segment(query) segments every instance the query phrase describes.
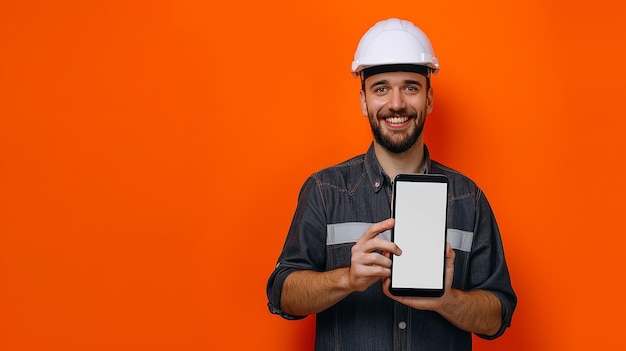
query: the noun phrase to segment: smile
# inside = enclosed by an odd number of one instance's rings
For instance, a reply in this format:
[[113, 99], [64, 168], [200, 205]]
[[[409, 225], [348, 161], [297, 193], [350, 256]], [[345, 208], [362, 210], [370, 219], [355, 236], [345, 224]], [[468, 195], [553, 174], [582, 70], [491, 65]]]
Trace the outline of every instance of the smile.
[[385, 118], [385, 120], [387, 123], [394, 124], [398, 124], [403, 123], [409, 120], [409, 117], [405, 117], [407, 116], [403, 117], [393, 117]]

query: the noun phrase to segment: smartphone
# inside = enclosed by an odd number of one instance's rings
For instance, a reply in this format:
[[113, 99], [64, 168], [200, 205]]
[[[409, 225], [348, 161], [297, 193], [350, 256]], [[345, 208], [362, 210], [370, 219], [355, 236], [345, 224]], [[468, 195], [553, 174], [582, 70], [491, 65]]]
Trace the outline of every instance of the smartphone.
[[434, 174], [400, 174], [395, 177], [393, 188], [392, 203], [392, 215], [395, 220], [395, 224], [391, 232], [392, 241], [396, 243], [403, 252], [400, 256], [392, 255], [391, 280], [390, 293], [397, 296], [412, 296], [435, 297], [442, 296], [444, 292], [446, 233], [448, 187], [448, 180], [446, 176]]

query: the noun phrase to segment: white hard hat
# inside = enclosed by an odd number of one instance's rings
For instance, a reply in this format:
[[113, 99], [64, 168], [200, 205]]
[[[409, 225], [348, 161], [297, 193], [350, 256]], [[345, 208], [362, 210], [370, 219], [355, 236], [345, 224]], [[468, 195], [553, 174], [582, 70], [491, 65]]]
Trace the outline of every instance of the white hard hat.
[[408, 21], [395, 18], [391, 18], [377, 23], [366, 32], [361, 39], [356, 50], [352, 64], [352, 72], [356, 77], [364, 69], [375, 66], [399, 64], [407, 64], [424, 66], [429, 67], [434, 74], [439, 70], [439, 63], [435, 55], [431, 44], [426, 34], [412, 23]]

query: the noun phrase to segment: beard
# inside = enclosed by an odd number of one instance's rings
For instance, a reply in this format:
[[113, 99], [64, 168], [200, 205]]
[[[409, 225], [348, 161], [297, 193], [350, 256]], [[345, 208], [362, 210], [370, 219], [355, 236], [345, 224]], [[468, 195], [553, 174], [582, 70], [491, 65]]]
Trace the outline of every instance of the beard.
[[[372, 112], [368, 113], [369, 117], [370, 125], [375, 141], [386, 150], [392, 153], [403, 153], [409, 150], [417, 141], [422, 133], [424, 127], [426, 116], [426, 108], [420, 112], [415, 111], [409, 112], [405, 110], [394, 112], [381, 112], [374, 116]], [[402, 132], [396, 132], [394, 131], [386, 133], [384, 132], [382, 124], [378, 121], [390, 117], [402, 117], [406, 116], [415, 121], [415, 128], [410, 129], [407, 136], [404, 131]]]

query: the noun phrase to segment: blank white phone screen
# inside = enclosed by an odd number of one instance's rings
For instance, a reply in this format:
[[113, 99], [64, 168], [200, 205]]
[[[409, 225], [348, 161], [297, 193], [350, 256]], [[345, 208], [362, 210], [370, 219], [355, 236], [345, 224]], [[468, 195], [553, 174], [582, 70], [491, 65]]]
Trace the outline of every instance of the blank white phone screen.
[[398, 181], [396, 185], [395, 202], [395, 214], [394, 241], [402, 251], [402, 255], [393, 257], [392, 283], [394, 288], [443, 289], [443, 281], [446, 220], [447, 192], [447, 183]]

